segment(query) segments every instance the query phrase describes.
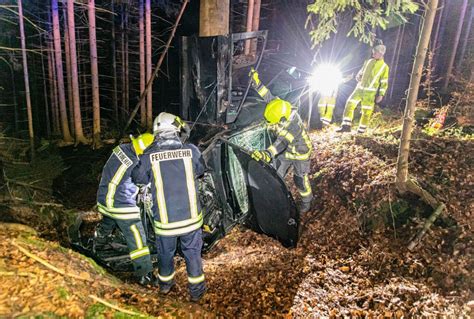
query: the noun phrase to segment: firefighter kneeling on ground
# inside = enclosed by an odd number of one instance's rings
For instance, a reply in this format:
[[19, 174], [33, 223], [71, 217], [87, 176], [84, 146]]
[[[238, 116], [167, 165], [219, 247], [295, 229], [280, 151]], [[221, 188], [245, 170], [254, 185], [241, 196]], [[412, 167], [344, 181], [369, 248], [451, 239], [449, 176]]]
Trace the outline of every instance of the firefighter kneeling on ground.
[[188, 277], [188, 286], [192, 301], [198, 301], [204, 294], [206, 289], [201, 256], [201, 251], [203, 243], [201, 227], [203, 223], [203, 217], [198, 196], [196, 178], [204, 174], [205, 165], [200, 152], [196, 146], [182, 142], [179, 137], [179, 133], [185, 126], [181, 119], [174, 115], [163, 112], [154, 120], [153, 129], [155, 140], [151, 146], [145, 151], [139, 163], [132, 173], [135, 182], [141, 184], [151, 184], [151, 192], [153, 200], [154, 230], [157, 237], [159, 272], [158, 276], [161, 294], [167, 294], [175, 284], [174, 256], [177, 248], [178, 239], [185, 259]]
[[309, 180], [310, 164], [310, 157], [312, 150], [312, 144], [308, 134], [298, 113], [292, 109], [292, 104], [275, 96], [261, 83], [257, 72], [252, 69], [251, 73], [252, 83], [254, 88], [258, 93], [267, 103], [264, 114], [268, 129], [277, 137], [274, 143], [265, 150], [257, 150], [252, 153], [252, 157], [256, 160], [262, 160], [268, 163], [275, 159], [277, 172], [281, 177], [285, 177], [292, 165], [294, 169], [294, 182], [301, 196], [302, 200], [300, 207], [300, 212], [307, 212], [310, 208], [313, 196]]
[[112, 154], [109, 158], [103, 169], [101, 179], [98, 190], [97, 199], [98, 210], [102, 214], [103, 218], [96, 231], [94, 242], [94, 250], [99, 250], [109, 243], [111, 234], [117, 225], [119, 227], [125, 238], [134, 270], [134, 275], [137, 276], [141, 283], [145, 284], [147, 280], [152, 280], [149, 277], [153, 269], [149, 249], [147, 245], [146, 236], [140, 215], [140, 211], [137, 205], [136, 198], [138, 191], [138, 187], [132, 182], [131, 175], [132, 171], [139, 161], [139, 157], [143, 152], [153, 141], [153, 135], [148, 132], [137, 137], [136, 139], [132, 137], [132, 143], [125, 143], [115, 147]]

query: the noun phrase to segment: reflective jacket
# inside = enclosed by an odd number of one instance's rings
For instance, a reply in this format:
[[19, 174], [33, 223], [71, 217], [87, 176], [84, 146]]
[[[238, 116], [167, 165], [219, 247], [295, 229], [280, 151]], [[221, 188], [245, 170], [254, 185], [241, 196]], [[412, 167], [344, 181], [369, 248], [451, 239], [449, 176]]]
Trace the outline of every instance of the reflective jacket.
[[302, 160], [300, 161], [308, 160], [311, 154], [312, 148], [312, 144], [308, 134], [299, 115], [296, 111], [293, 111], [290, 116], [289, 121], [268, 126], [270, 131], [271, 131], [275, 134], [276, 138], [275, 142], [267, 149], [272, 155], [274, 157], [283, 152], [286, 159], [293, 160]]
[[118, 219], [140, 219], [139, 209], [136, 204], [136, 196], [138, 192], [138, 187], [132, 181], [131, 176], [131, 172], [138, 162], [138, 158], [131, 143], [126, 143], [118, 146], [114, 149], [103, 169], [97, 195], [98, 208], [101, 213], [110, 217]]
[[153, 197], [154, 230], [157, 235], [166, 236], [176, 236], [188, 233], [201, 227], [203, 223], [203, 218], [199, 200], [196, 178], [204, 173], [205, 166], [200, 152], [197, 147], [191, 144], [182, 144], [178, 138], [168, 139], [158, 139], [145, 150], [132, 174], [134, 181], [139, 184], [151, 184], [151, 193]]
[[360, 79], [357, 88], [367, 91], [372, 92], [380, 96], [384, 96], [388, 88], [389, 68], [382, 58], [378, 60], [372, 58], [366, 61], [365, 62], [362, 68], [357, 75], [357, 79]]
[[[278, 155], [283, 152], [286, 159], [295, 160], [308, 160], [311, 154], [312, 148], [312, 144], [308, 134], [300, 117], [296, 111], [293, 110], [288, 121], [268, 126], [269, 130], [275, 134], [276, 138], [275, 142], [269, 147], [267, 149], [274, 158]], [[276, 98], [261, 82], [258, 86], [254, 86], [257, 92], [267, 103]]]

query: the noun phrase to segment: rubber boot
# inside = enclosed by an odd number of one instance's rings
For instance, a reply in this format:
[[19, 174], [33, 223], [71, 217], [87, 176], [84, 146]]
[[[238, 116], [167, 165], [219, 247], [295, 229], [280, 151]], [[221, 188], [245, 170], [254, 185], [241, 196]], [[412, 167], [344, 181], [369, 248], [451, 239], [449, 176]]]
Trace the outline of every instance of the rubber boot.
[[340, 133], [351, 132], [351, 126], [347, 125], [342, 125], [340, 128], [335, 131], [335, 132]]

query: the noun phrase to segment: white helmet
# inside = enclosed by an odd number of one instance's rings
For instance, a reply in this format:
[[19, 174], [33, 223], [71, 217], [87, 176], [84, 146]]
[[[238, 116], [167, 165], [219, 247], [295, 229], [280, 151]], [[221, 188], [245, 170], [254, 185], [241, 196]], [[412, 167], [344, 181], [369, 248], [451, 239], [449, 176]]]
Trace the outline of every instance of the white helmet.
[[163, 112], [161, 112], [155, 119], [153, 123], [153, 133], [155, 136], [159, 134], [164, 132], [171, 133], [178, 133], [181, 129], [183, 125], [182, 121], [179, 117], [169, 113]]

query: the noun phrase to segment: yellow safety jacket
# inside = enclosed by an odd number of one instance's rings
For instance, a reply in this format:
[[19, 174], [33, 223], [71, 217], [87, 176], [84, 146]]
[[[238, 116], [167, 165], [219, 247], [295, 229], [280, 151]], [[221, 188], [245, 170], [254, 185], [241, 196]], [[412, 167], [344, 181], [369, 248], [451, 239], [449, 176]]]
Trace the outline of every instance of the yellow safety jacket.
[[384, 96], [388, 88], [389, 68], [382, 58], [378, 60], [371, 58], [365, 62], [362, 68], [356, 77], [361, 79], [356, 87], [367, 92], [373, 92], [374, 95]]

